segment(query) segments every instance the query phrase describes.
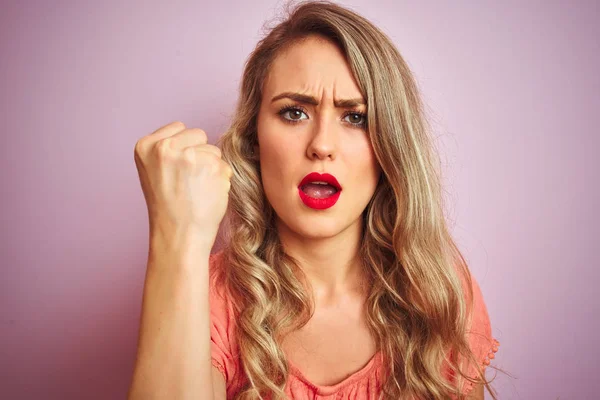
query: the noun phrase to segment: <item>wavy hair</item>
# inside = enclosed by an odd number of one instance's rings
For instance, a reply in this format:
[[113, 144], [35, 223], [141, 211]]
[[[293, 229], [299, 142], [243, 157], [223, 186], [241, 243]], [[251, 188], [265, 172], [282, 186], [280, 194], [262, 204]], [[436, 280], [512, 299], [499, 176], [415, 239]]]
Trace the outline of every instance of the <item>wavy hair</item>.
[[[247, 383], [235, 398], [239, 400], [268, 398], [285, 399], [284, 389], [290, 368], [280, 345], [285, 334], [306, 324], [314, 311], [314, 304], [298, 262], [284, 252], [275, 227], [275, 214], [263, 191], [258, 156], [253, 153], [257, 140], [257, 117], [261, 102], [262, 87], [271, 64], [278, 54], [309, 35], [319, 35], [337, 44], [344, 54], [367, 104], [368, 133], [382, 172], [377, 188], [363, 214], [363, 232], [360, 255], [369, 276], [370, 289], [366, 305], [368, 326], [382, 353], [385, 368], [381, 397], [388, 399], [432, 399], [463, 398], [460, 388], [465, 378], [467, 386], [482, 381], [495, 400], [495, 394], [473, 354], [465, 337], [473, 298], [470, 274], [465, 260], [450, 235], [444, 216], [440, 168], [416, 82], [407, 64], [389, 38], [365, 18], [350, 10], [328, 1], [304, 1], [286, 9], [286, 18], [268, 31], [246, 61], [237, 106], [230, 125], [217, 144], [233, 170], [227, 216], [224, 258], [228, 266], [222, 273], [223, 282], [231, 293], [237, 314], [240, 356]], [[472, 379], [466, 373], [468, 362], [476, 367], [480, 380]], [[443, 365], [447, 365], [455, 379], [447, 379], [441, 372]]]

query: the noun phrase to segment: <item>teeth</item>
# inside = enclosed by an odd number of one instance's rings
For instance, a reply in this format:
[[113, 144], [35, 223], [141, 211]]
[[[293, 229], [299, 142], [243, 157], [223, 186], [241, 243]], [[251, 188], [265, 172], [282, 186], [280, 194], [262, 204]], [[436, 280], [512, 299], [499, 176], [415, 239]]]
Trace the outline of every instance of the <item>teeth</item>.
[[321, 181], [317, 181], [313, 182], [310, 183], [314, 184], [327, 185], [329, 184], [329, 183]]

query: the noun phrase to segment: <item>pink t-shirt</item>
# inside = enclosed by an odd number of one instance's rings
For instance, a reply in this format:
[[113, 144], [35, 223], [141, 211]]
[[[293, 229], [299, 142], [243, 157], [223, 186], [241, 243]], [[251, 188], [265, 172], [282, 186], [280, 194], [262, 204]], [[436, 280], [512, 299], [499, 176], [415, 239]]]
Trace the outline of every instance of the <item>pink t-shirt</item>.
[[[233, 306], [224, 290], [216, 285], [211, 272], [210, 291], [209, 295], [211, 319], [211, 348], [212, 364], [221, 371], [225, 379], [227, 390], [227, 399], [231, 399], [240, 391], [247, 379], [241, 367], [236, 338], [236, 322]], [[347, 400], [376, 400], [380, 394], [382, 378], [382, 355], [378, 351], [365, 366], [335, 385], [325, 386], [313, 384], [304, 376], [300, 370], [290, 363], [290, 373], [285, 390], [287, 397], [293, 400], [322, 400], [326, 399]], [[469, 342], [472, 350], [484, 369], [489, 363], [498, 349], [499, 342], [492, 337], [490, 321], [480, 288], [473, 277], [474, 310], [473, 321], [469, 336]], [[223, 261], [223, 250], [210, 256], [209, 266], [212, 272]], [[462, 390], [466, 394], [473, 388], [467, 381]], [[471, 366], [469, 375], [473, 377], [477, 376], [475, 367]]]

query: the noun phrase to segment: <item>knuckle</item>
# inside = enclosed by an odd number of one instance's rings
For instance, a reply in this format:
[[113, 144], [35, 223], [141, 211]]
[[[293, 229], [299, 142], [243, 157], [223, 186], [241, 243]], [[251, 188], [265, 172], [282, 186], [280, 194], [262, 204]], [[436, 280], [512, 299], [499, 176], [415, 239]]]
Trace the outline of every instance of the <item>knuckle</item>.
[[231, 177], [233, 173], [233, 171], [230, 165], [223, 161], [222, 160], [221, 167], [222, 169], [228, 177]]
[[214, 174], [218, 172], [220, 168], [219, 161], [220, 161], [219, 157], [212, 153], [205, 152], [205, 156], [206, 156], [208, 161], [207, 164], [210, 170], [210, 172]]
[[207, 144], [205, 144], [200, 146], [200, 149], [204, 152], [212, 155], [218, 159], [221, 159], [221, 151], [215, 146]]
[[134, 147], [134, 155], [140, 156], [144, 151], [145, 147], [145, 142], [143, 138], [137, 141]]
[[180, 121], [173, 121], [161, 127], [152, 133], [151, 136], [158, 135], [168, 134], [170, 135], [176, 132], [184, 130], [186, 128], [184, 123]]
[[198, 158], [198, 163], [200, 167], [203, 171], [209, 175], [218, 175], [220, 167], [219, 164], [220, 159], [213, 153], [205, 151], [198, 151], [196, 154]]
[[218, 168], [220, 159], [217, 155], [211, 152], [204, 152], [208, 160], [210, 165], [215, 168]]
[[206, 132], [203, 130], [199, 128], [192, 128], [193, 132], [199, 136], [200, 140], [204, 143], [205, 143], [208, 141], [208, 137]]
[[191, 148], [187, 148], [183, 150], [182, 155], [182, 159], [186, 165], [194, 165], [196, 162], [196, 156], [195, 151]]
[[197, 149], [198, 153], [202, 155], [206, 160], [210, 160], [210, 162], [214, 162], [214, 161], [217, 157], [214, 153], [210, 151], [206, 151], [206, 147], [202, 147]]
[[168, 157], [172, 147], [172, 140], [170, 137], [161, 140], [155, 145], [155, 149], [156, 153], [160, 159], [165, 159]]
[[176, 128], [185, 129], [186, 127], [186, 125], [181, 121], [177, 120], [175, 121], [174, 121], [170, 124], [171, 126]]
[[219, 159], [223, 158], [222, 157], [222, 151], [216, 146], [211, 145], [211, 147], [216, 154]]

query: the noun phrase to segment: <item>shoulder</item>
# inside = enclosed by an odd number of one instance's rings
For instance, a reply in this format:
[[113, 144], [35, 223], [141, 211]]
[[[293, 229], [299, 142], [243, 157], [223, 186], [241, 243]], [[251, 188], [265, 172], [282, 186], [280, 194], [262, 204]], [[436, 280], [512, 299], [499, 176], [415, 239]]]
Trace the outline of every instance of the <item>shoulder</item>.
[[[479, 283], [475, 277], [471, 273], [471, 287], [473, 295], [471, 305], [468, 324], [466, 332], [466, 338], [476, 361], [472, 361], [468, 364], [467, 371], [468, 375], [475, 379], [479, 379], [477, 369], [478, 366], [484, 371], [491, 362], [495, 358], [495, 354], [498, 350], [499, 342], [494, 336], [492, 330], [492, 326], [486, 303]], [[471, 392], [475, 385], [470, 382], [466, 382], [465, 393]]]
[[486, 303], [479, 283], [475, 277], [471, 273], [471, 287], [473, 296], [472, 298], [472, 302], [470, 330], [483, 335], [490, 338], [492, 334], [491, 329], [491, 323]]
[[489, 355], [487, 351], [497, 346], [498, 342], [494, 337], [492, 331], [492, 326], [485, 299], [479, 283], [475, 277], [471, 274], [471, 286], [473, 294], [469, 323], [467, 333], [469, 336], [469, 342], [473, 348], [486, 356]]
[[468, 317], [467, 330], [467, 334], [478, 335], [484, 338], [489, 338], [492, 336], [491, 323], [486, 303], [479, 282], [467, 266], [463, 270], [455, 265], [455, 271], [458, 275], [461, 283], [464, 299], [467, 306]]

